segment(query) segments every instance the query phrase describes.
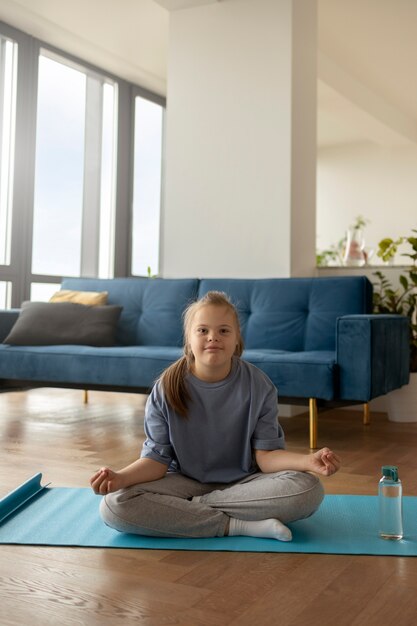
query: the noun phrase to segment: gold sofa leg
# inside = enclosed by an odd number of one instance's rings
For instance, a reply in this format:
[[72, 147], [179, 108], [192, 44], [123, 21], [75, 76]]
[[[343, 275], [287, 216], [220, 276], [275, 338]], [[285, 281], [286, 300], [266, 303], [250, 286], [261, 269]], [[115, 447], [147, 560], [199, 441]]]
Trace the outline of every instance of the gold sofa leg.
[[88, 396], [88, 390], [84, 390], [84, 394], [83, 399], [84, 404], [88, 404], [89, 399]]
[[317, 449], [318, 422], [318, 413], [317, 402], [315, 398], [309, 398], [309, 420], [310, 442], [310, 449]]
[[363, 424], [365, 425], [369, 425], [370, 423], [370, 410], [369, 403], [364, 403], [363, 408]]

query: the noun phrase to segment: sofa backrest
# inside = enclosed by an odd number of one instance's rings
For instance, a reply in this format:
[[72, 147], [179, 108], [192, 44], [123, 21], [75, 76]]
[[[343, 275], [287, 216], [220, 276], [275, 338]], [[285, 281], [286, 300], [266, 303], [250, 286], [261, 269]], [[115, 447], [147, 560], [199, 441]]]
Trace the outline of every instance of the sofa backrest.
[[278, 279], [204, 279], [199, 282], [199, 297], [211, 290], [219, 290], [228, 293], [239, 312], [246, 349], [273, 349], [289, 351], [335, 350], [336, 319], [342, 315], [370, 313], [372, 308], [372, 284], [365, 276], [353, 277], [288, 278]]
[[238, 309], [246, 349], [270, 349], [291, 351], [320, 350], [335, 350], [336, 319], [342, 315], [370, 313], [372, 306], [372, 285], [365, 276], [354, 277], [292, 278], [272, 279], [180, 279], [117, 278], [111, 279], [77, 278], [63, 279], [62, 289], [93, 291], [109, 291], [108, 303], [122, 305], [123, 309], [118, 326], [117, 342], [122, 345], [182, 346], [182, 312], [189, 303], [212, 289], [226, 292]]
[[118, 325], [116, 337], [117, 343], [124, 345], [182, 346], [182, 312], [189, 303], [196, 299], [199, 281], [195, 279], [174, 279], [122, 278], [106, 279], [84, 278], [69, 278], [62, 281], [61, 289], [88, 291], [108, 291], [108, 304], [118, 304], [124, 306]]

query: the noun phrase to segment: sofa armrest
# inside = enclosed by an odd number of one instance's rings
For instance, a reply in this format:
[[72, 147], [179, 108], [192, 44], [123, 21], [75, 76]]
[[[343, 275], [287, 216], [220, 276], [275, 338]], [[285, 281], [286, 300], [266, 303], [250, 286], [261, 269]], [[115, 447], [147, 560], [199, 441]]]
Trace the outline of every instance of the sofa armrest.
[[367, 402], [371, 399], [387, 393], [409, 383], [410, 350], [410, 332], [409, 321], [407, 317], [398, 315], [349, 315], [337, 318], [336, 329], [336, 360], [339, 371], [339, 395], [341, 400], [355, 400]]
[[11, 329], [15, 323], [20, 313], [20, 309], [8, 309], [6, 310], [0, 310], [0, 343], [2, 343], [9, 333]]

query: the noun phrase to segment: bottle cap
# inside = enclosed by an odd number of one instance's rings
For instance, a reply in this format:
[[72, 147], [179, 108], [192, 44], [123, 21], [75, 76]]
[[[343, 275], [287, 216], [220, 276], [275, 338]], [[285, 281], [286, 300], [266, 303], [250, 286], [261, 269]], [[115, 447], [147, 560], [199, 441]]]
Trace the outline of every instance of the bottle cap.
[[398, 480], [398, 467], [396, 466], [382, 466], [382, 475], [385, 477], [389, 478], [395, 482], [399, 481]]

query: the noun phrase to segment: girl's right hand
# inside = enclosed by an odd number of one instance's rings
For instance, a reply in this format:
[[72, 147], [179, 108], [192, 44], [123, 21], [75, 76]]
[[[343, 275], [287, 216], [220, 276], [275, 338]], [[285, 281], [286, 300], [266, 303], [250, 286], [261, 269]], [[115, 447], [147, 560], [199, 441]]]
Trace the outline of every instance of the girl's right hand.
[[99, 470], [92, 476], [90, 480], [90, 484], [95, 494], [104, 495], [118, 490], [123, 488], [122, 479], [119, 473], [114, 471], [106, 467], [104, 467]]

